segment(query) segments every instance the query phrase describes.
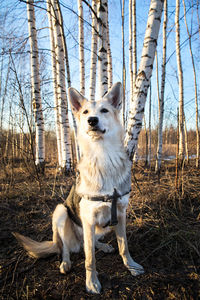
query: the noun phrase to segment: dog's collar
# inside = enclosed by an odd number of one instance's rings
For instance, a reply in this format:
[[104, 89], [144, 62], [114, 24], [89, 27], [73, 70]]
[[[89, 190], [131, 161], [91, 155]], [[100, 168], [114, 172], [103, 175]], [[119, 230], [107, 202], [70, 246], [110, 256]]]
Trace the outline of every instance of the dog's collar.
[[83, 197], [88, 200], [95, 201], [110, 202], [114, 201], [113, 200], [113, 199], [122, 197], [130, 193], [132, 191], [130, 190], [128, 191], [123, 194], [122, 195], [117, 192], [116, 188], [115, 187], [112, 195], [98, 196], [80, 195]]
[[104, 228], [108, 226], [114, 226], [118, 224], [117, 213], [117, 199], [126, 195], [130, 193], [131, 190], [128, 191], [121, 195], [117, 191], [115, 187], [112, 195], [98, 196], [90, 196], [84, 195], [84, 198], [91, 201], [98, 201], [107, 202], [111, 202], [111, 219], [103, 226]]

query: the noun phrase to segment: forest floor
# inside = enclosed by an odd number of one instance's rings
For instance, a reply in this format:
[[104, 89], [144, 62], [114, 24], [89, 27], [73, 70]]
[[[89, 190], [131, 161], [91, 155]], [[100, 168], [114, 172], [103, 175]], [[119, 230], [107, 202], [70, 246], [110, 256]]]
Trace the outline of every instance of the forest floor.
[[71, 270], [66, 276], [59, 273], [60, 257], [56, 256], [38, 260], [28, 257], [26, 253], [17, 242], [11, 233], [15, 231], [28, 236], [38, 241], [51, 240], [52, 233], [51, 226], [51, 219], [52, 213], [57, 204], [65, 200], [74, 178], [56, 175], [54, 166], [47, 166], [46, 175], [37, 179], [29, 166], [27, 170], [17, 164], [13, 166], [2, 166], [0, 172], [0, 270], [1, 274], [0, 285], [0, 299], [116, 299], [140, 299], [144, 300], [187, 299], [200, 299], [200, 170], [195, 169], [193, 165], [185, 166], [184, 171], [180, 173], [179, 183], [181, 187], [178, 192], [175, 186], [175, 169], [173, 164], [168, 162], [164, 164], [160, 178], [152, 171], [141, 166], [134, 167], [130, 203], [127, 214], [127, 233], [130, 252], [135, 260], [145, 268], [145, 274], [133, 278], [123, 265], [122, 261], [118, 254], [116, 239], [112, 232], [104, 239], [115, 247], [116, 251], [111, 254], [105, 254], [100, 251], [96, 251], [97, 268], [103, 289], [101, 295], [91, 295], [85, 292], [85, 275], [83, 250], [78, 254], [72, 254], [71, 258], [73, 265]]

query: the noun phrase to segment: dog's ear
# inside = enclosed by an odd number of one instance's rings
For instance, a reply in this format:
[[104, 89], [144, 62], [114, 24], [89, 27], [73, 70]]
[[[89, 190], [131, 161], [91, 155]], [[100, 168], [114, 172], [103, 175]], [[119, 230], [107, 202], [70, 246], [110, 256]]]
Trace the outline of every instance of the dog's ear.
[[82, 106], [83, 101], [86, 100], [82, 94], [80, 93], [75, 89], [71, 87], [68, 90], [69, 99], [70, 101], [72, 110], [75, 115], [78, 112]]
[[117, 109], [119, 110], [121, 109], [122, 101], [122, 86], [120, 82], [115, 83], [113, 86], [112, 86], [110, 90], [110, 91], [102, 98], [106, 100]]

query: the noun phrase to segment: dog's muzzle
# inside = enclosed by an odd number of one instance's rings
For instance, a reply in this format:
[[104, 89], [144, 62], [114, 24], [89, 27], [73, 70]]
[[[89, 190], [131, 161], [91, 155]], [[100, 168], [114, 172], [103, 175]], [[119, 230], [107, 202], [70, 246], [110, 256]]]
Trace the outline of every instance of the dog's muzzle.
[[106, 129], [101, 129], [99, 126], [99, 121], [98, 117], [89, 117], [88, 119], [88, 123], [90, 127], [89, 128], [88, 132], [95, 132], [103, 134], [106, 132]]

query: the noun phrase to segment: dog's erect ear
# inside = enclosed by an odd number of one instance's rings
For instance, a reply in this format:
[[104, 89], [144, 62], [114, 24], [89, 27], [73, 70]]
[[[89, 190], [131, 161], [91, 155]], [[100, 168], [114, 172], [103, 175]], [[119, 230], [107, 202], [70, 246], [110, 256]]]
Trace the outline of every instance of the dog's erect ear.
[[71, 87], [68, 89], [69, 101], [70, 99], [71, 107], [74, 114], [75, 112], [75, 114], [79, 111], [82, 106], [83, 101], [86, 100], [82, 94], [80, 93], [75, 89]]
[[121, 109], [122, 101], [122, 86], [120, 82], [115, 83], [113, 86], [112, 86], [110, 90], [110, 91], [102, 98], [106, 100], [117, 109], [119, 110]]

